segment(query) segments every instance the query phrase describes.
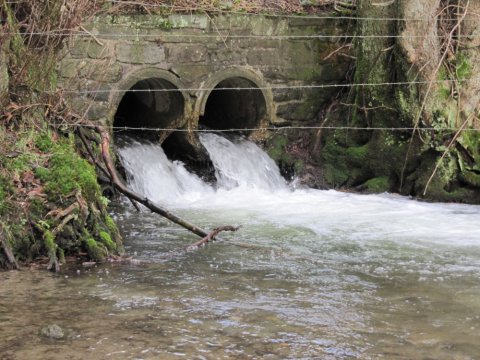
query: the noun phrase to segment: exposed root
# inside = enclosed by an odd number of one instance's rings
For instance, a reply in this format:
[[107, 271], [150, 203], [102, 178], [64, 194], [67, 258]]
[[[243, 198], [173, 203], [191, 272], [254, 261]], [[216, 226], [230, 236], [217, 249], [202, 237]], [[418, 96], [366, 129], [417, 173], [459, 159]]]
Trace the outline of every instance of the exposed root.
[[4, 237], [3, 233], [3, 229], [1, 223], [0, 224], [0, 244], [10, 265], [13, 269], [18, 269], [20, 268], [10, 247], [10, 246]]

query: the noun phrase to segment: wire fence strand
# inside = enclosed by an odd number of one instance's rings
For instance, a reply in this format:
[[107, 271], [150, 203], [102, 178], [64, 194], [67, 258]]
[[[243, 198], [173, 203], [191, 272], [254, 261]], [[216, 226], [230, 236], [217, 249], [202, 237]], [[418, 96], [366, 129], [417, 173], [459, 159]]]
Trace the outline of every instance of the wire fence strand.
[[[167, 132], [195, 133], [216, 132], [226, 133], [233, 132], [273, 131], [296, 130], [335, 130], [358, 131], [395, 131], [404, 132], [417, 130], [420, 131], [439, 132], [450, 131], [455, 132], [459, 131], [474, 132], [480, 132], [480, 128], [471, 128], [449, 127], [442, 128], [436, 127], [368, 127], [346, 126], [274, 126], [250, 128], [209, 129], [197, 128], [179, 128], [141, 127], [119, 126], [109, 125], [104, 128], [115, 131], [136, 131]], [[60, 126], [76, 128], [77, 127], [92, 128], [98, 127], [96, 124], [82, 124], [61, 124]], [[50, 124], [55, 126], [59, 126], [59, 124]]]
[[[444, 83], [448, 82], [453, 83], [461, 83], [473, 81], [480, 81], [480, 77], [473, 77], [466, 79], [452, 79], [416, 81], [394, 82], [370, 83], [341, 83], [329, 84], [307, 85], [270, 86], [233, 87], [225, 87], [203, 88], [196, 87], [188, 88], [160, 88], [138, 89], [133, 88], [127, 89], [102, 89], [78, 90], [60, 89], [60, 92], [67, 94], [75, 94], [82, 95], [108, 93], [124, 93], [128, 92], [133, 93], [144, 93], [167, 92], [200, 92], [223, 91], [241, 91], [272, 90], [270, 91], [281, 90], [310, 89], [341, 88], [352, 87], [366, 87], [389, 86], [423, 85], [433, 83]], [[56, 94], [58, 91], [50, 91], [49, 94]]]
[[[112, 39], [125, 38], [123, 39], [154, 38], [162, 39], [171, 38], [200, 39], [205, 38], [216, 39], [216, 38], [225, 40], [230, 39], [241, 39], [282, 40], [321, 39], [407, 39], [436, 38], [441, 39], [450, 37], [448, 34], [430, 35], [423, 34], [421, 35], [401, 34], [381, 35], [336, 34], [330, 35], [326, 34], [304, 35], [269, 35], [265, 34], [255, 35], [240, 35], [230, 34], [229, 32], [223, 33], [219, 31], [215, 33], [207, 34], [176, 34], [165, 32], [161, 34], [154, 34], [135, 32], [135, 28], [131, 34], [119, 33], [103, 33], [79, 31], [75, 29], [70, 30], [62, 29], [61, 31], [29, 32], [0, 32], [0, 36], [31, 36], [76, 37], [91, 38], [94, 36], [100, 39]], [[453, 37], [460, 39], [467, 39], [472, 40], [480, 37], [480, 34], [458, 34]]]

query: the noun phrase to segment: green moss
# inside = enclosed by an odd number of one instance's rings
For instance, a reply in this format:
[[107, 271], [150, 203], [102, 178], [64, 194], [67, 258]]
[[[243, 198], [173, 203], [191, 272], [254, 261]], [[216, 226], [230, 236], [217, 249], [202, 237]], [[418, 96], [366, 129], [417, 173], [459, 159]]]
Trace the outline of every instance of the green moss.
[[366, 159], [368, 155], [369, 149], [368, 145], [362, 145], [364, 146], [350, 147], [346, 150], [346, 154], [348, 158], [348, 162], [355, 165], [360, 166], [361, 166], [365, 163], [365, 159]]
[[278, 135], [274, 137], [273, 138], [268, 147], [268, 153], [271, 158], [275, 160], [279, 160], [282, 157], [285, 150], [287, 144], [287, 140], [286, 136], [282, 135]]
[[32, 164], [36, 161], [36, 157], [34, 154], [26, 152], [26, 153], [21, 154], [11, 159], [10, 160], [7, 164], [8, 169], [16, 173], [21, 173], [26, 171], [32, 168]]
[[458, 80], [462, 81], [471, 77], [472, 71], [472, 66], [469, 59], [467, 55], [463, 53], [459, 53], [456, 57], [455, 65], [456, 71], [456, 76]]
[[303, 160], [298, 160], [294, 162], [294, 169], [296, 174], [302, 173], [305, 167], [305, 164]]
[[65, 263], [65, 256], [64, 252], [62, 248], [58, 247], [58, 261], [63, 264]]
[[337, 187], [342, 186], [346, 183], [349, 177], [349, 173], [347, 168], [346, 157], [346, 149], [337, 143], [334, 137], [328, 140], [323, 148], [322, 155], [323, 162], [325, 165], [325, 179], [328, 184], [333, 187]]
[[348, 173], [346, 171], [343, 167], [336, 167], [335, 165], [331, 164], [327, 164], [325, 168], [325, 179], [329, 185], [335, 188], [338, 187], [343, 186], [347, 181], [349, 177]]
[[451, 93], [451, 89], [444, 86], [441, 86], [438, 91], [439, 99], [442, 101], [447, 101], [450, 97]]
[[55, 243], [53, 234], [49, 230], [45, 230], [43, 237], [44, 241], [44, 244], [48, 252], [55, 252], [56, 250], [56, 245]]
[[475, 187], [480, 188], [480, 174], [467, 170], [465, 171], [463, 171], [460, 176], [463, 182]]
[[45, 191], [48, 196], [50, 201], [60, 201], [74, 191], [80, 191], [89, 201], [93, 201], [96, 196], [100, 194], [100, 189], [97, 180], [94, 168], [86, 160], [81, 158], [75, 151], [73, 147], [70, 143], [60, 145], [56, 145], [52, 156], [49, 160], [48, 167], [38, 167], [35, 174], [45, 183]]
[[461, 137], [458, 140], [462, 145], [468, 152], [473, 159], [474, 163], [474, 167], [480, 171], [480, 132], [474, 131], [468, 131], [463, 133]]
[[100, 261], [104, 260], [106, 256], [105, 249], [102, 247], [98, 245], [98, 244], [94, 239], [90, 237], [85, 240], [85, 243], [87, 251], [90, 257], [95, 260]]
[[49, 269], [57, 262], [57, 245], [55, 242], [55, 238], [53, 234], [50, 230], [45, 230], [43, 235], [44, 245], [47, 251], [48, 256], [50, 260]]
[[272, 159], [279, 163], [289, 164], [293, 164], [294, 161], [291, 155], [287, 153], [286, 147], [288, 143], [288, 139], [286, 135], [278, 134], [271, 139], [267, 148], [267, 152]]
[[100, 241], [106, 246], [108, 250], [112, 251], [116, 250], [116, 244], [112, 241], [111, 237], [108, 233], [104, 231], [100, 231], [99, 233]]
[[35, 224], [36, 223], [41, 220], [43, 216], [47, 210], [44, 201], [40, 198], [33, 198], [30, 203], [30, 205], [28, 209], [29, 210], [30, 218], [34, 220]]
[[118, 231], [117, 225], [116, 224], [112, 217], [108, 215], [107, 214], [104, 218], [105, 224], [110, 232], [110, 233], [114, 233]]
[[50, 134], [46, 133], [41, 133], [36, 139], [35, 144], [38, 149], [43, 152], [48, 152], [54, 149], [55, 144], [52, 139]]
[[385, 192], [389, 190], [389, 178], [385, 176], [380, 176], [382, 177], [378, 177], [368, 180], [364, 185], [368, 192], [376, 193], [380, 193]]

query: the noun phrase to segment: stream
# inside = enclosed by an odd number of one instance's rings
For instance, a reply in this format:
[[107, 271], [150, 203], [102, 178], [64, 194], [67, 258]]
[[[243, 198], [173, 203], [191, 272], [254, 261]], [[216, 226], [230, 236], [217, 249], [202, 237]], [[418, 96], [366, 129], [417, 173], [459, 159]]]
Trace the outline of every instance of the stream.
[[[480, 359], [480, 206], [426, 203], [391, 194], [367, 195], [302, 188], [286, 182], [280, 175], [276, 164], [256, 145], [241, 138], [226, 138], [210, 132], [200, 135], [215, 167], [217, 182], [214, 186], [188, 172], [181, 163], [169, 161], [160, 146], [145, 142], [130, 141], [118, 150], [127, 174], [129, 186], [165, 206], [177, 214], [207, 229], [222, 225], [242, 225], [237, 233], [221, 233], [223, 240], [194, 251], [185, 251], [186, 247], [197, 240], [196, 236], [145, 210], [139, 213], [127, 202], [114, 204], [113, 213], [124, 235], [127, 253], [148, 264], [105, 264], [87, 268], [69, 269], [55, 275], [42, 271], [1, 272], [0, 277], [0, 360], [47, 359], [402, 359]], [[50, 324], [58, 324], [64, 330], [64, 338], [56, 340], [40, 335], [41, 329]]]

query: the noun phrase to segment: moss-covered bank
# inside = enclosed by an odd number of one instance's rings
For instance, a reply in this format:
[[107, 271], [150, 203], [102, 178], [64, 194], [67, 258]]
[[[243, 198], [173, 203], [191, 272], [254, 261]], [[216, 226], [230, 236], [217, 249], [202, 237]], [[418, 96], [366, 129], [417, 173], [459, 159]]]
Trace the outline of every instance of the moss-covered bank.
[[307, 158], [284, 146], [284, 153], [278, 153], [278, 144], [294, 142], [301, 138], [280, 133], [269, 143], [278, 160], [293, 167], [298, 160], [306, 162], [299, 174], [307, 184], [325, 188], [353, 189], [368, 192], [390, 191], [429, 200], [480, 203], [479, 169], [480, 91], [480, 46], [476, 35], [480, 29], [479, 4], [460, 0], [460, 11], [451, 11], [457, 8], [457, 1], [441, 0], [389, 2], [379, 7], [368, 0], [357, 0], [358, 25], [356, 33], [358, 37], [353, 43], [356, 60], [352, 82], [356, 84], [383, 84], [376, 86], [355, 86], [345, 91], [325, 115], [321, 113], [317, 122], [311, 125], [325, 125], [341, 129], [325, 129], [300, 135], [309, 144], [303, 152], [309, 154]]
[[20, 264], [44, 257], [48, 259], [48, 269], [57, 270], [66, 257], [73, 256], [103, 261], [110, 254], [123, 253], [122, 240], [115, 223], [107, 212], [108, 200], [103, 196], [94, 168], [81, 154], [81, 149], [71, 127], [73, 121], [79, 121], [78, 117], [70, 111], [60, 93], [56, 93], [56, 73], [55, 68], [57, 53], [61, 48], [63, 39], [34, 36], [20, 36], [21, 24], [32, 22], [42, 30], [46, 27], [69, 25], [79, 13], [65, 14], [65, 9], [56, 3], [36, 2], [17, 5], [3, 2], [0, 12], [6, 23], [5, 27], [11, 34], [10, 38], [3, 38], [2, 51], [6, 73], [2, 78], [1, 97], [3, 112], [0, 123], [0, 268], [17, 266], [8, 253], [13, 255]]

